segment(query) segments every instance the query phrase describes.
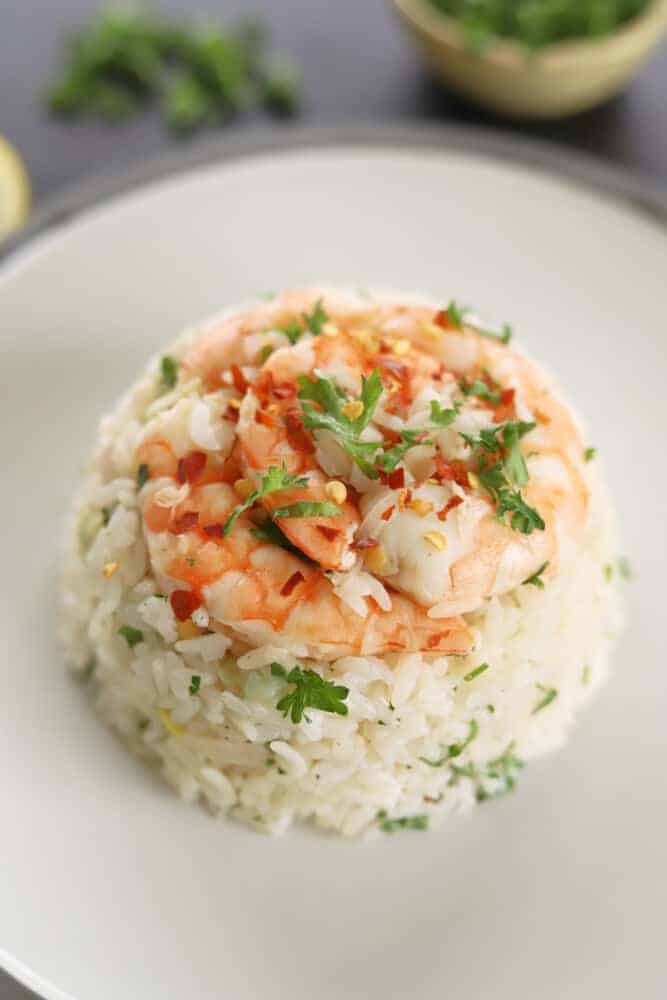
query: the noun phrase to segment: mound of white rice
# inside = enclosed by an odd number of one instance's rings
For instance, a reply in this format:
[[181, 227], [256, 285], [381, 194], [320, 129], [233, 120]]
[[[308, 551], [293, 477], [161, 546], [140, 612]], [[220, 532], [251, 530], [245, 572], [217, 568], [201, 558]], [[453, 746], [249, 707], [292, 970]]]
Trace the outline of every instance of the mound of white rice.
[[[487, 602], [482, 611], [465, 617], [475, 627], [475, 652], [465, 657], [414, 653], [380, 658], [353, 656], [322, 664], [305, 658], [303, 648], [279, 644], [249, 649], [216, 632], [179, 639], [179, 624], [151, 575], [135, 484], [126, 472], [140, 431], [159, 410], [174, 404], [173, 392], [155, 400], [157, 359], [112, 415], [102, 420], [95, 454], [76, 507], [66, 551], [61, 629], [71, 662], [89, 678], [98, 711], [136, 754], [159, 765], [169, 784], [187, 801], [202, 800], [214, 811], [277, 834], [302, 819], [349, 836], [380, 830], [421, 829], [445, 816], [512, 789], [524, 763], [563, 743], [575, 714], [605, 679], [611, 642], [618, 627], [610, 505], [593, 469], [590, 473], [591, 505], [584, 541], [573, 562], [542, 588], [527, 585]], [[297, 725], [274, 707], [285, 684], [268, 666], [276, 660], [288, 668], [298, 663], [349, 688], [346, 717], [311, 708]], [[136, 629], [141, 639], [132, 646], [118, 629]], [[178, 388], [179, 395], [197, 394], [196, 383]], [[172, 356], [182, 354], [187, 338], [169, 349]]]

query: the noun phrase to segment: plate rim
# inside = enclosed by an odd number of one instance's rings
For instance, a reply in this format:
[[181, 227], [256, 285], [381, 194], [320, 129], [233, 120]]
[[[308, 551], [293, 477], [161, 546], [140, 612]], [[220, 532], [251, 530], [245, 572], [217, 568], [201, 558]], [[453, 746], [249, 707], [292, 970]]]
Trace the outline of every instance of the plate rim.
[[[667, 184], [627, 167], [608, 163], [593, 155], [548, 141], [514, 134], [507, 130], [445, 123], [426, 122], [419, 125], [394, 124], [372, 125], [291, 126], [283, 129], [257, 129], [250, 133], [201, 141], [190, 147], [153, 156], [143, 163], [101, 172], [91, 180], [80, 181], [45, 199], [29, 223], [0, 246], [0, 278], [7, 274], [15, 260], [47, 234], [58, 235], [93, 208], [196, 169], [292, 151], [319, 150], [343, 146], [369, 149], [394, 148], [404, 150], [475, 154], [483, 158], [526, 167], [557, 180], [565, 180], [580, 189], [602, 194], [658, 225], [667, 233]], [[23, 988], [46, 1000], [75, 1000], [74, 995], [64, 991], [0, 946], [0, 969]]]
[[642, 215], [667, 230], [667, 184], [630, 167], [608, 163], [597, 156], [543, 139], [514, 134], [507, 129], [432, 122], [417, 125], [399, 123], [315, 126], [296, 125], [278, 129], [263, 128], [244, 134], [201, 141], [185, 150], [171, 150], [148, 158], [145, 162], [98, 173], [93, 179], [80, 181], [46, 198], [29, 222], [0, 246], [0, 276], [6, 272], [8, 264], [40, 237], [53, 230], [62, 230], [90, 209], [127, 194], [135, 193], [154, 184], [198, 168], [291, 151], [314, 149], [319, 150], [341, 146], [430, 151], [476, 154], [484, 158], [527, 167], [553, 178], [568, 181], [575, 186], [602, 194]]

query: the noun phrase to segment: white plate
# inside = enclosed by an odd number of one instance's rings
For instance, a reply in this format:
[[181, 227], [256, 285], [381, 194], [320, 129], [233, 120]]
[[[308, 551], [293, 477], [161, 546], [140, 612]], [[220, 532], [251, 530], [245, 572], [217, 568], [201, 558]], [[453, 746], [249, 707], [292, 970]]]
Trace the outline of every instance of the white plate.
[[[665, 467], [667, 235], [658, 223], [601, 193], [518, 165], [458, 149], [406, 147], [389, 142], [276, 152], [200, 167], [120, 196], [31, 241], [11, 257], [0, 274], [0, 453], [3, 459], [0, 520], [6, 562], [0, 576], [3, 688], [0, 700], [0, 957], [9, 971], [50, 998], [85, 1000], [239, 1000], [375, 998], [549, 1000], [664, 996], [666, 673], [664, 631], [667, 472]], [[590, 439], [605, 457], [637, 579], [629, 588], [630, 625], [618, 651], [614, 680], [579, 725], [567, 750], [526, 770], [516, 794], [439, 833], [398, 835], [363, 845], [300, 832], [275, 841], [219, 821], [172, 798], [95, 720], [77, 686], [67, 679], [52, 637], [58, 528], [98, 418], [152, 352], [188, 322], [259, 291], [323, 279], [337, 283], [421, 289], [474, 304], [482, 314], [514, 322], [521, 343], [554, 368], [591, 424]]]

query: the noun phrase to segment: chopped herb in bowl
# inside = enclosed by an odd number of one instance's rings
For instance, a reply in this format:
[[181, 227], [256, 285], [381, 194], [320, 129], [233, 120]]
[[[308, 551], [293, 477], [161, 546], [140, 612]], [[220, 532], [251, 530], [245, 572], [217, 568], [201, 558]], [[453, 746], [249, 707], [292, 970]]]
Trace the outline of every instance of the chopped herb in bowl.
[[538, 49], [556, 42], [574, 38], [593, 39], [610, 34], [645, 9], [651, 0], [427, 0], [438, 11], [459, 21], [470, 46], [479, 50], [497, 38], [515, 39], [531, 49]]

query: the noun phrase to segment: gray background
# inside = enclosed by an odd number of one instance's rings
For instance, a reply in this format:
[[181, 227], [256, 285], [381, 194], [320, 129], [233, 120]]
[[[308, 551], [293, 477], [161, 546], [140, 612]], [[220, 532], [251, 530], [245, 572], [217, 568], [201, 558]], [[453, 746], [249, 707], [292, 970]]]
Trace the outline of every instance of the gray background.
[[[657, 52], [625, 94], [602, 108], [567, 121], [546, 124], [510, 126], [493, 117], [471, 109], [447, 93], [424, 72], [410, 38], [403, 31], [387, 0], [204, 0], [153, 0], [153, 5], [167, 11], [201, 13], [224, 18], [242, 13], [262, 12], [276, 47], [291, 54], [302, 70], [304, 102], [299, 120], [307, 124], [440, 120], [475, 123], [549, 139], [584, 150], [667, 181], [667, 45]], [[128, 124], [113, 127], [88, 120], [73, 124], [49, 120], [40, 104], [40, 95], [58, 63], [62, 36], [100, 5], [96, 0], [0, 0], [0, 129], [23, 153], [31, 174], [37, 199], [103, 172], [118, 173], [125, 166], [172, 148], [197, 143], [199, 136], [181, 141], [168, 134], [156, 115], [148, 113]], [[237, 134], [271, 122], [264, 115], [250, 115], [221, 130], [203, 133], [207, 137]]]
[[[470, 108], [447, 93], [423, 72], [417, 55], [386, 0], [266, 0], [249, 3], [238, 0], [195, 0], [191, 3], [175, 0], [154, 1], [154, 6], [176, 12], [189, 10], [223, 16], [262, 10], [276, 47], [290, 53], [302, 69], [304, 100], [299, 120], [306, 124], [333, 125], [338, 123], [442, 120], [486, 126], [549, 139], [567, 147], [587, 150], [610, 162], [626, 165], [667, 183], [667, 46], [663, 46], [624, 95], [595, 111], [558, 123], [513, 126]], [[27, 162], [38, 206], [47, 196], [100, 173], [122, 174], [124, 168], [170, 149], [188, 148], [200, 138], [233, 136], [271, 123], [261, 115], [246, 116], [225, 129], [184, 140], [169, 135], [157, 116], [149, 112], [129, 124], [111, 127], [95, 122], [64, 123], [48, 119], [41, 108], [40, 95], [58, 63], [60, 40], [65, 32], [100, 5], [92, 0], [0, 0], [0, 132], [16, 145]], [[21, 1000], [31, 995], [0, 974], [0, 1000]], [[276, 136], [280, 135], [281, 124], [275, 121]]]

